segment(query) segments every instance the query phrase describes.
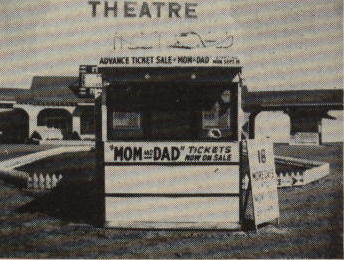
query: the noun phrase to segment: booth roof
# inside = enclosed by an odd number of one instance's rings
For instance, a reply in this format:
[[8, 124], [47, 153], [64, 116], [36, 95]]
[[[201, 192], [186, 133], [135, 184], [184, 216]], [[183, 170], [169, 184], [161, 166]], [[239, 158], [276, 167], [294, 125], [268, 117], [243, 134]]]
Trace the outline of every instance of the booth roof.
[[76, 105], [79, 103], [93, 103], [93, 98], [82, 98], [78, 96], [79, 82], [79, 77], [69, 76], [35, 76], [33, 78], [30, 90], [17, 97], [17, 102], [22, 103], [38, 105], [52, 105], [63, 106]]

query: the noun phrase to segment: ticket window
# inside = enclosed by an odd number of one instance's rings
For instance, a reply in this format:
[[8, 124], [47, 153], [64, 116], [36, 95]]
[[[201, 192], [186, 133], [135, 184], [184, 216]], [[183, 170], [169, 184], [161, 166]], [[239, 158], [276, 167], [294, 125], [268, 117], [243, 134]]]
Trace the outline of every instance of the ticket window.
[[[206, 111], [202, 111], [202, 123], [203, 135], [204, 137], [219, 138], [219, 139], [226, 138], [230, 138], [231, 135], [234, 129], [231, 129], [231, 111], [230, 107], [231, 103], [230, 96], [230, 91], [227, 90], [223, 92], [219, 100], [215, 102], [211, 109]], [[213, 136], [214, 134], [210, 131], [215, 131], [215, 134], [220, 133], [220, 136]]]
[[[158, 141], [203, 141], [211, 140], [236, 141], [236, 131], [235, 126], [232, 121], [235, 121], [235, 114], [233, 108], [233, 99], [231, 99], [231, 91], [227, 90], [223, 90], [216, 98], [212, 98], [212, 102], [196, 102], [189, 98], [185, 104], [179, 105], [181, 101], [174, 103], [177, 98], [174, 92], [170, 95], [170, 99], [165, 97], [159, 97], [164, 101], [160, 104], [155, 103], [153, 107], [145, 106], [151, 103], [146, 100], [143, 105], [138, 104], [138, 100], [133, 100], [127, 99], [128, 105], [126, 106], [121, 105], [112, 107], [108, 112], [108, 117], [110, 116], [108, 127], [108, 140], [114, 140], [133, 141], [137, 140]], [[171, 102], [170, 106], [166, 103]]]
[[140, 129], [141, 127], [141, 118], [140, 113], [134, 112], [113, 112], [113, 128], [116, 129]]
[[127, 140], [139, 140], [143, 139], [148, 140], [186, 140], [197, 139], [197, 129], [199, 128], [196, 124], [198, 123], [201, 113], [186, 111], [179, 111], [171, 112], [173, 111], [165, 112], [158, 111], [154, 112], [112, 112], [112, 121], [113, 121], [111, 134], [111, 140], [116, 140], [120, 139]]

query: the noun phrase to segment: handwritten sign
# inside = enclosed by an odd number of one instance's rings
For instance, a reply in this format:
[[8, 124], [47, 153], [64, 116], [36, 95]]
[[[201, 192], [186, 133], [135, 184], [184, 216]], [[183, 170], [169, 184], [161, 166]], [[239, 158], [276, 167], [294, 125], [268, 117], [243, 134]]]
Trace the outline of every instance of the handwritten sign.
[[133, 163], [137, 164], [144, 163], [221, 163], [239, 163], [239, 147], [238, 143], [218, 142], [188, 142], [184, 143], [162, 142], [149, 142], [151, 143], [143, 142], [124, 143], [118, 142], [107, 142], [104, 148], [105, 162], [112, 163]]
[[261, 140], [248, 140], [247, 145], [248, 157], [250, 174], [252, 193], [255, 225], [257, 225], [279, 218], [279, 208], [276, 176], [272, 141], [265, 139]]

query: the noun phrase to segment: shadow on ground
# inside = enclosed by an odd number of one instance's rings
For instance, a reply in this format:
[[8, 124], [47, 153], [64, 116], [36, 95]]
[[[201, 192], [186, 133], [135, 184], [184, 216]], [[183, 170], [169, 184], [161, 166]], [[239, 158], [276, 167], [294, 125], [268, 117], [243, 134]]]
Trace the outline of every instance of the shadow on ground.
[[23, 213], [27, 212], [34, 213], [43, 213], [53, 217], [55, 217], [67, 222], [80, 223], [95, 225], [99, 225], [102, 208], [98, 205], [101, 205], [101, 194], [97, 188], [96, 181], [91, 177], [87, 178], [74, 175], [72, 178], [65, 178], [59, 183], [57, 187], [50, 191], [38, 193], [34, 195], [34, 200], [18, 209], [18, 213]]

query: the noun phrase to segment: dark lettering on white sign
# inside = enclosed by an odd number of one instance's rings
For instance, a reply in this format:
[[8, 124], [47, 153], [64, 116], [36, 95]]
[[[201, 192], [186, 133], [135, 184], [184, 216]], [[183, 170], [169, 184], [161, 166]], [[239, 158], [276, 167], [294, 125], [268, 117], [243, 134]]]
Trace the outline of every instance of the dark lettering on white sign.
[[103, 5], [104, 17], [109, 17], [109, 13], [112, 12], [114, 17], [135, 18], [135, 17], [144, 18], [159, 18], [163, 17], [170, 18], [182, 18], [193, 19], [198, 18], [197, 11], [198, 3], [193, 3], [187, 2], [182, 4], [174, 2], [164, 3], [166, 2], [149, 2], [125, 1], [120, 4], [119, 0], [111, 2], [107, 1], [102, 2], [100, 1], [89, 1], [88, 3], [91, 7], [91, 13], [92, 17], [97, 17], [98, 13], [98, 7]]

